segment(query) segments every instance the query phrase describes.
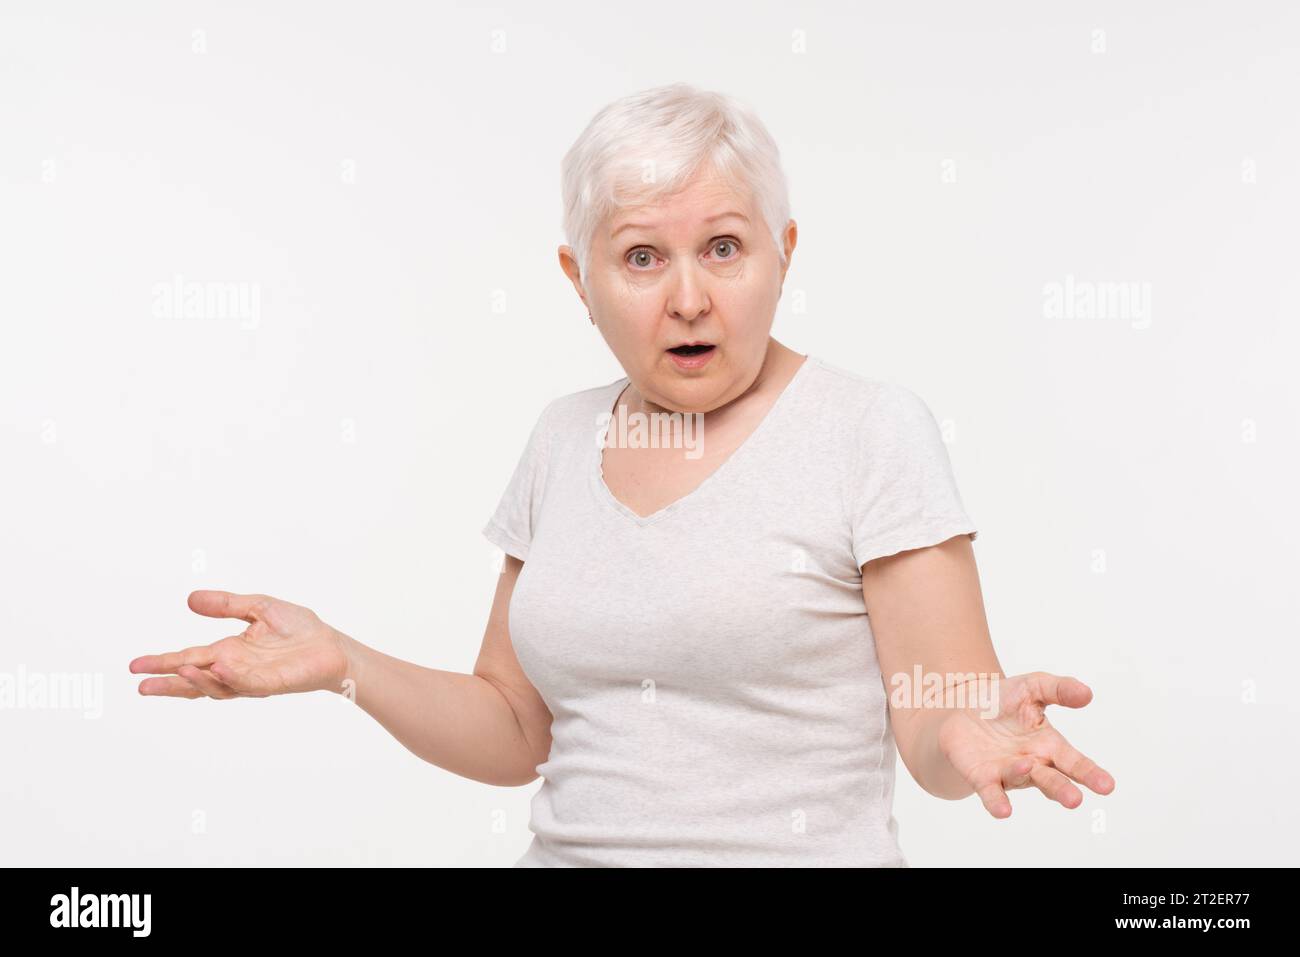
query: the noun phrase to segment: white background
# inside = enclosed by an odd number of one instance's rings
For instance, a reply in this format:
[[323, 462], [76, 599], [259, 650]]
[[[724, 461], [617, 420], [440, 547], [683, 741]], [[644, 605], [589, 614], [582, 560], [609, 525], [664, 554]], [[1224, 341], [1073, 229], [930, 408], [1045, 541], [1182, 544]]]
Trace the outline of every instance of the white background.
[[[220, 639], [243, 626], [193, 616], [184, 600], [198, 586], [264, 592], [310, 606], [334, 626], [387, 653], [444, 670], [472, 670], [495, 582], [494, 550], [480, 535], [544, 402], [623, 375], [559, 268], [559, 159], [597, 109], [622, 94], [681, 79], [751, 103], [781, 144], [800, 236], [773, 333], [797, 351], [915, 389], [945, 427], [963, 500], [981, 532], [975, 547], [996, 648], [1010, 674], [1040, 669], [1083, 678], [1096, 692], [1088, 708], [1048, 716], [1117, 778], [1116, 792], [1068, 811], [1035, 790], [1013, 791], [1010, 819], [921, 792], [900, 764], [895, 813], [911, 865], [1295, 864], [1297, 627], [1297, 219], [1300, 212], [1300, 15], [1291, 3], [1149, 4], [697, 4], [647, 5], [293, 4], [6, 4], [0, 32], [0, 670], [102, 674], [103, 717], [44, 709], [0, 709], [0, 863], [44, 865], [247, 864], [511, 864], [527, 848], [530, 787], [492, 788], [421, 762], [348, 701], [330, 693], [228, 701], [141, 698], [131, 658]], [[154, 288], [176, 278], [257, 286], [258, 322], [155, 316]], [[1074, 281], [1149, 283], [1150, 319], [1047, 317], [1044, 287]]]

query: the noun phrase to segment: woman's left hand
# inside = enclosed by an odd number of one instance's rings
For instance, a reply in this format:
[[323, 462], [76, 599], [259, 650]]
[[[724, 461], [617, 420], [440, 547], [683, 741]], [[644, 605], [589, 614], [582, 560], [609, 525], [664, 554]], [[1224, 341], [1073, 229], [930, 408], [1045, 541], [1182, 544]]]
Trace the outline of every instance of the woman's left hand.
[[939, 748], [971, 786], [994, 818], [1007, 818], [1012, 812], [1006, 790], [1035, 786], [1068, 809], [1078, 807], [1084, 798], [1071, 779], [1102, 795], [1114, 790], [1114, 779], [1090, 759], [1079, 752], [1047, 721], [1044, 712], [1048, 704], [1080, 709], [1092, 700], [1092, 690], [1078, 679], [1039, 672], [998, 679], [996, 713], [982, 714], [975, 708], [959, 710], [943, 722], [938, 732]]

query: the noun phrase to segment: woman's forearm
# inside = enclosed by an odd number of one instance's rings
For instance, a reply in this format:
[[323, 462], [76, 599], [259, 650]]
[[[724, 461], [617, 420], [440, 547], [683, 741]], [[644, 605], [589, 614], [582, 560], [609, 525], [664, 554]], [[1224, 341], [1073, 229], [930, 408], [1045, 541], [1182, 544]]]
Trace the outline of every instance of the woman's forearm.
[[339, 692], [347, 696], [384, 726], [398, 741], [422, 759], [461, 776], [497, 786], [520, 786], [536, 779], [535, 760], [509, 701], [497, 687], [481, 676], [433, 669], [389, 656], [344, 635], [349, 671]]
[[940, 746], [939, 731], [944, 721], [952, 716], [953, 708], [918, 708], [909, 710], [905, 717], [895, 714], [895, 735], [899, 751], [907, 768], [919, 785], [930, 794], [943, 799], [958, 800], [973, 793], [973, 788], [954, 767]]

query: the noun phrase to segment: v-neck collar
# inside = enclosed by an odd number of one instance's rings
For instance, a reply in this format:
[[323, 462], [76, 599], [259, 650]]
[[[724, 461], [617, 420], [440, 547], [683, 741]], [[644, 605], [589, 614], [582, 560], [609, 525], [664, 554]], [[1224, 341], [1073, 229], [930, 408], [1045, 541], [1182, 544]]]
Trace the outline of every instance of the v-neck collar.
[[[597, 496], [621, 516], [638, 526], [648, 526], [659, 521], [699, 498], [704, 490], [719, 479], [739, 456], [755, 443], [808, 373], [810, 366], [819, 360], [809, 353], [756, 427], [735, 450], [694, 488], [667, 505], [646, 516], [641, 516], [614, 496], [605, 481], [603, 467], [603, 447], [606, 436], [602, 433], [599, 441], [591, 443], [594, 451], [587, 470]], [[630, 380], [624, 377], [610, 385], [609, 392], [602, 392], [602, 403], [611, 407], [622, 394]], [[608, 412], [610, 408], [602, 408], [602, 412]]]

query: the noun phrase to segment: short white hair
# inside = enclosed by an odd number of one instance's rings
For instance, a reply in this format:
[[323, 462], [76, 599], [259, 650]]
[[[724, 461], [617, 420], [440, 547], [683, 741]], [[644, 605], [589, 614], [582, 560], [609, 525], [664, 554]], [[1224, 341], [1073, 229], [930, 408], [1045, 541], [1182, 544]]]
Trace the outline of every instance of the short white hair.
[[719, 93], [703, 91], [683, 82], [636, 92], [608, 104], [596, 114], [565, 155], [562, 162], [563, 232], [586, 279], [598, 228], [620, 207], [660, 202], [683, 188], [696, 172], [706, 167], [715, 170], [742, 192], [748, 189], [770, 232], [783, 268], [787, 264], [781, 237], [790, 217], [787, 183], [776, 142], [756, 114], [746, 104]]

